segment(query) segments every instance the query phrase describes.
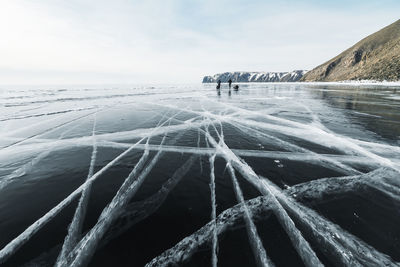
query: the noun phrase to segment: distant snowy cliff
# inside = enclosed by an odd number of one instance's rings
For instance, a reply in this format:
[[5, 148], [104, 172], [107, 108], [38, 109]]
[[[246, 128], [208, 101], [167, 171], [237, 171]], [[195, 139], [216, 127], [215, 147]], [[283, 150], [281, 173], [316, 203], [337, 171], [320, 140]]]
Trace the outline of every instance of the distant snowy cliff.
[[229, 72], [218, 74], [211, 76], [205, 76], [203, 79], [203, 83], [213, 83], [219, 80], [222, 82], [227, 82], [230, 78], [234, 82], [295, 82], [300, 80], [307, 71], [303, 70], [296, 70], [291, 72]]

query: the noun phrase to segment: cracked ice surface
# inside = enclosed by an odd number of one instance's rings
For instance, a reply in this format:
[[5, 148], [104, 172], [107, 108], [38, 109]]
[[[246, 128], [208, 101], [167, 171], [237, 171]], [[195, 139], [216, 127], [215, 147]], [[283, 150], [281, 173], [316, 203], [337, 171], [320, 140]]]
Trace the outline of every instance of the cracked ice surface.
[[29, 266], [108, 266], [116, 263], [138, 266], [196, 265], [205, 266], [320, 266], [325, 265], [348, 266], [399, 266], [400, 258], [400, 146], [400, 105], [397, 88], [367, 87], [362, 91], [340, 84], [243, 84], [238, 92], [223, 88], [218, 94], [212, 84], [200, 85], [145, 85], [122, 88], [13, 88], [1, 90], [0, 112], [0, 264], [6, 266], [24, 265]]

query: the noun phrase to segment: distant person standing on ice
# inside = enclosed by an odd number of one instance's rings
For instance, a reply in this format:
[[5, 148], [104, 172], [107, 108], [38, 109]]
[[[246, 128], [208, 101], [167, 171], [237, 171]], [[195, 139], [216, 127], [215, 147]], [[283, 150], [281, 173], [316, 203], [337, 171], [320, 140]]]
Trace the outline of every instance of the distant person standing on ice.
[[216, 89], [220, 89], [221, 85], [221, 81], [219, 80], [217, 81], [217, 85]]
[[231, 88], [232, 80], [230, 78], [228, 81], [229, 85], [229, 90]]

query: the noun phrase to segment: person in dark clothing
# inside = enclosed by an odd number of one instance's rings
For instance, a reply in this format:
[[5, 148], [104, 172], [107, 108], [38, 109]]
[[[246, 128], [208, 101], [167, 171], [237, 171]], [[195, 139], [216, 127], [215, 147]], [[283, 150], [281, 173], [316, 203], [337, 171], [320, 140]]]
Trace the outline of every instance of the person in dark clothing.
[[231, 88], [232, 80], [230, 79], [228, 80], [229, 88], [230, 89]]
[[239, 90], [239, 85], [235, 85], [234, 88], [235, 91]]
[[216, 89], [220, 89], [221, 85], [221, 81], [219, 80], [217, 81], [217, 85]]

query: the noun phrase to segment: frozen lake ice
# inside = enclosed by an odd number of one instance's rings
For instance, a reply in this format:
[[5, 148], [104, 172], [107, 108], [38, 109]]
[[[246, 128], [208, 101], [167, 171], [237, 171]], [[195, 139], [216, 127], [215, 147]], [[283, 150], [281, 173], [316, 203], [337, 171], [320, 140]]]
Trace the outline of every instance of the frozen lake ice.
[[365, 85], [289, 83], [240, 84], [240, 91], [229, 91], [225, 83], [218, 92], [213, 84], [118, 86], [108, 87], [2, 87], [0, 93], [0, 266], [9, 266], [244, 266], [400, 266], [400, 87], [375, 84]]

